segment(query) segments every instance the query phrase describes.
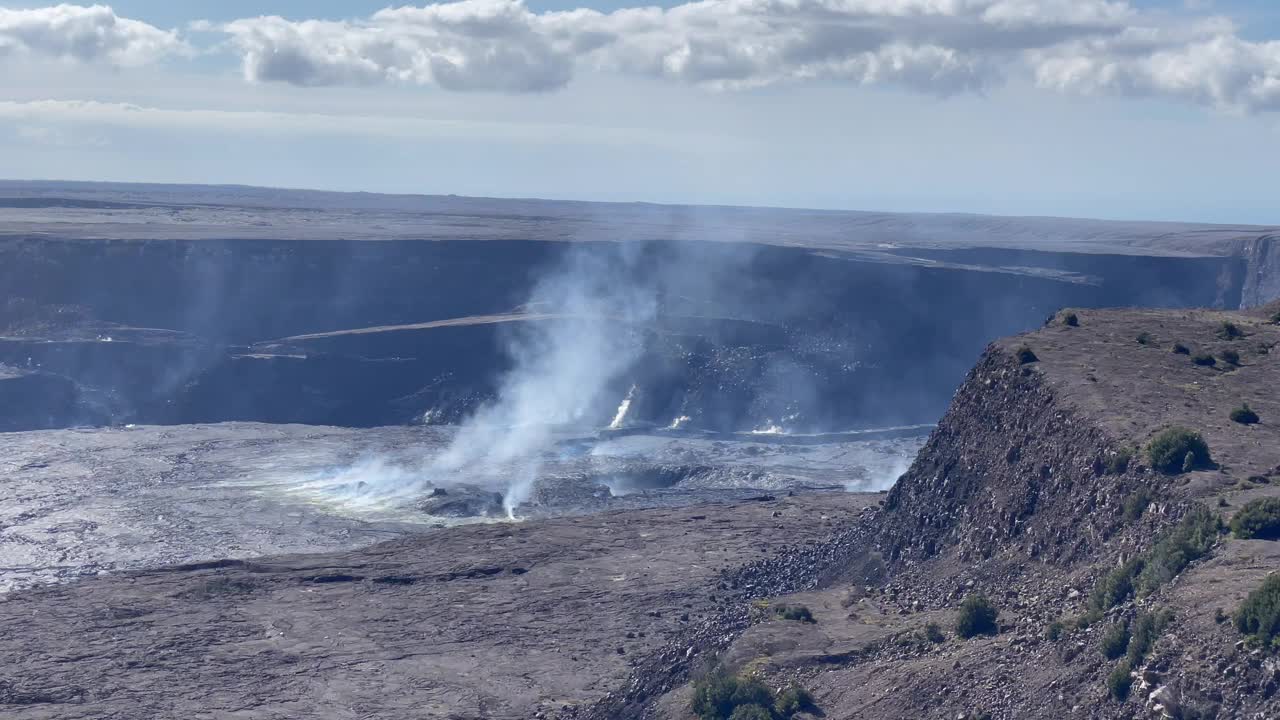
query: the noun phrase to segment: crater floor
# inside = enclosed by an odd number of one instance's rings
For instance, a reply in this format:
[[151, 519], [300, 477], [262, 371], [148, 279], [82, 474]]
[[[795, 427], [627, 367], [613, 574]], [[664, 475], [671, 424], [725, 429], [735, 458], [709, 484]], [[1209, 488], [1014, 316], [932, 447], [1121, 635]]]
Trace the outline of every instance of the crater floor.
[[[0, 469], [7, 490], [0, 502], [0, 591], [118, 571], [235, 558], [348, 550], [442, 526], [479, 522], [506, 523], [505, 513], [431, 515], [419, 505], [436, 487], [458, 499], [477, 488], [502, 494], [521, 469], [513, 465], [459, 470], [446, 476], [422, 474], [421, 468], [453, 438], [448, 427], [395, 427], [364, 429], [245, 423], [8, 433]], [[877, 490], [888, 486], [903, 471], [923, 441], [920, 428], [896, 431], [828, 436], [700, 436], [623, 434], [602, 437], [563, 435], [537, 462], [538, 477], [516, 515], [532, 519], [614, 510], [680, 506], [802, 489]]]

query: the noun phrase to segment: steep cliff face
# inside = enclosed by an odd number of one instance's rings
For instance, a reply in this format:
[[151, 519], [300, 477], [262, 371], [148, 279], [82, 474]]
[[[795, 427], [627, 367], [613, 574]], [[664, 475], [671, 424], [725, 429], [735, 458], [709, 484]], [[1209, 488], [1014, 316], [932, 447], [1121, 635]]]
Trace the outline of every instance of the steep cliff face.
[[1241, 289], [1240, 308], [1258, 307], [1280, 298], [1280, 235], [1268, 234], [1244, 242], [1240, 251], [1245, 263], [1245, 272]]
[[1167, 480], [1134, 464], [1128, 471], [1107, 473], [1107, 465], [1121, 445], [1097, 424], [1056, 395], [1034, 363], [1024, 365], [1005, 348], [994, 344], [973, 369], [917, 460], [886, 497], [880, 540], [889, 558], [898, 562], [950, 555], [959, 562], [972, 563], [1010, 551], [1026, 559], [1063, 565], [1095, 558], [1102, 545], [1126, 525], [1120, 512], [1125, 500], [1140, 489], [1159, 491]]
[[[798, 432], [933, 422], [981, 349], [991, 338], [1032, 328], [1060, 306], [1234, 306], [1238, 259], [1227, 257], [1156, 257], [979, 249], [856, 253], [735, 243], [484, 241], [54, 240], [0, 240], [0, 284], [7, 294], [0, 316], [0, 361], [40, 368], [73, 380], [87, 396], [104, 398], [106, 422], [181, 423], [240, 420], [360, 426], [458, 420], [494, 394], [503, 374], [512, 367], [511, 338], [549, 324], [547, 314], [593, 314], [568, 320], [611, 324], [602, 334], [637, 337], [635, 357], [602, 391], [590, 418], [608, 423], [625, 396], [633, 396], [628, 422], [663, 427], [680, 422], [713, 430], [740, 431], [775, 425]], [[590, 307], [564, 308], [540, 298], [549, 282], [568, 286], [561, 296], [588, 295]], [[610, 304], [639, 297], [653, 309], [640, 323], [611, 315]]]

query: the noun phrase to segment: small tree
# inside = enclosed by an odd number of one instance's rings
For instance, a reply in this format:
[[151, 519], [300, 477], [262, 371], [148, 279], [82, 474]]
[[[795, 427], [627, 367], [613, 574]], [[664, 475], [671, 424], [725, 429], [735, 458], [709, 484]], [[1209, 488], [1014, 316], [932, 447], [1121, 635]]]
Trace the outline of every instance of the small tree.
[[983, 594], [969, 594], [961, 604], [956, 623], [956, 632], [959, 637], [966, 639], [981, 635], [994, 635], [998, 633], [998, 627], [997, 623], [998, 611]]
[[1192, 460], [1191, 469], [1210, 466], [1212, 462], [1208, 446], [1200, 434], [1181, 427], [1171, 427], [1156, 435], [1148, 445], [1147, 453], [1152, 467], [1163, 472], [1174, 474], [1185, 469], [1188, 453]]
[[1100, 647], [1104, 657], [1110, 660], [1116, 660], [1127, 652], [1131, 638], [1129, 629], [1126, 623], [1115, 623], [1102, 637]]
[[1234, 410], [1230, 413], [1230, 419], [1234, 422], [1247, 425], [1257, 424], [1261, 420], [1255, 411], [1250, 408], [1247, 403], [1242, 403], [1241, 407]]
[[1194, 356], [1192, 360], [1195, 365], [1205, 367], [1212, 367], [1216, 365], [1217, 361], [1212, 355], [1205, 353], [1201, 353]]
[[1280, 631], [1280, 574], [1272, 574], [1267, 577], [1260, 586], [1249, 594], [1236, 611], [1234, 619], [1237, 630], [1244, 634], [1253, 635], [1262, 645], [1270, 645]]
[[1112, 672], [1109, 676], [1107, 682], [1108, 688], [1111, 695], [1114, 699], [1121, 701], [1125, 700], [1129, 695], [1133, 683], [1132, 672], [1132, 668], [1127, 660], [1121, 662]]
[[803, 605], [781, 605], [774, 609], [778, 616], [785, 620], [809, 623], [817, 623], [808, 607]]
[[1241, 508], [1230, 521], [1230, 528], [1236, 537], [1242, 539], [1280, 539], [1280, 498], [1270, 497], [1250, 501]]
[[1181, 343], [1175, 343], [1172, 348], [1172, 352], [1175, 354], [1190, 355], [1190, 349], [1185, 345]]
[[1038, 356], [1026, 345], [1020, 347], [1016, 350], [1015, 354], [1020, 364], [1030, 364], [1038, 361]]
[[812, 712], [818, 709], [812, 694], [803, 688], [796, 686], [791, 686], [779, 694], [774, 706], [775, 712], [779, 717], [789, 718], [800, 712]]
[[1217, 332], [1218, 336], [1225, 340], [1233, 340], [1243, 336], [1243, 332], [1235, 323], [1228, 321], [1223, 321], [1220, 325]]
[[1225, 362], [1233, 366], [1238, 366], [1240, 363], [1240, 357], [1239, 352], [1233, 349], [1225, 349], [1219, 353], [1219, 357]]
[[1079, 324], [1079, 319], [1076, 313], [1070, 312], [1063, 315], [1063, 323], [1068, 326], [1073, 327], [1077, 327]]

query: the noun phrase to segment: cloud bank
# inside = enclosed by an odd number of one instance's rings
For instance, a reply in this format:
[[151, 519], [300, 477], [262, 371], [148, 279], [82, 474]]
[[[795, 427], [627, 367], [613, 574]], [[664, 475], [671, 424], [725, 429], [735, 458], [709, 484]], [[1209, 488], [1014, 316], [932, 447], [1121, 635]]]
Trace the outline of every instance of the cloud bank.
[[[521, 93], [556, 91], [586, 72], [651, 78], [725, 90], [804, 82], [849, 86], [888, 85], [940, 96], [977, 92], [1018, 78], [1056, 92], [1167, 98], [1240, 113], [1280, 110], [1280, 41], [1246, 41], [1229, 18], [1189, 10], [1159, 12], [1139, 9], [1126, 0], [699, 0], [670, 8], [634, 7], [605, 13], [589, 9], [534, 13], [520, 0], [462, 0], [419, 7], [390, 8], [355, 21], [289, 20], [271, 15], [217, 24], [198, 21], [191, 28], [225, 39], [218, 46], [237, 55], [247, 81], [287, 83], [303, 87], [392, 83], [438, 87], [443, 90]], [[38, 10], [0, 10], [0, 55], [14, 52], [92, 62], [137, 64], [182, 51], [179, 35], [115, 15], [109, 8], [62, 5]]]
[[21, 10], [0, 8], [0, 59], [12, 56], [24, 56], [123, 66], [137, 66], [153, 62], [167, 55], [182, 53], [186, 47], [175, 31], [165, 31], [143, 22], [117, 16], [111, 8], [98, 5], [88, 7], [63, 4], [58, 6]]

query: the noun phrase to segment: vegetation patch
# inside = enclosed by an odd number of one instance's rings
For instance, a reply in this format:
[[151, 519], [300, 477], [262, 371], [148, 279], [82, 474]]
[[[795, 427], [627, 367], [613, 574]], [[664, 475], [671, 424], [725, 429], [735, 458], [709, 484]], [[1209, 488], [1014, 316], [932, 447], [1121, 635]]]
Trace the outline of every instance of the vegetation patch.
[[1172, 348], [1172, 352], [1175, 354], [1190, 355], [1190, 349], [1185, 345], [1181, 343], [1175, 343]]
[[1191, 563], [1207, 555], [1217, 541], [1222, 529], [1221, 519], [1205, 507], [1197, 505], [1170, 531], [1164, 534], [1148, 554], [1142, 570], [1138, 575], [1135, 587], [1139, 595], [1147, 596], [1177, 576]]
[[1046, 639], [1052, 641], [1056, 641], [1060, 639], [1065, 629], [1065, 625], [1061, 620], [1057, 620], [1050, 623], [1046, 628]]
[[778, 695], [774, 708], [776, 716], [780, 718], [789, 718], [800, 712], [807, 712], [812, 713], [818, 709], [813, 697], [806, 689], [796, 686], [792, 686]]
[[1174, 474], [1213, 465], [1208, 445], [1199, 433], [1180, 427], [1171, 427], [1156, 435], [1148, 445], [1147, 452], [1152, 467], [1163, 472]]
[[1090, 612], [1082, 619], [1085, 627], [1103, 613], [1137, 595], [1149, 595], [1181, 573], [1190, 563], [1205, 556], [1216, 542], [1221, 530], [1221, 519], [1202, 506], [1196, 506], [1176, 525], [1162, 536], [1147, 554], [1132, 559], [1100, 578], [1089, 598]]
[[1100, 648], [1104, 656], [1110, 660], [1118, 659], [1125, 654], [1129, 646], [1131, 637], [1127, 623], [1115, 623], [1101, 638]]
[[811, 712], [817, 709], [812, 696], [802, 688], [791, 687], [776, 696], [770, 688], [756, 678], [733, 675], [720, 666], [694, 682], [691, 709], [700, 720], [788, 720], [800, 712]]
[[[1094, 587], [1089, 599], [1089, 608], [1093, 612], [1092, 617], [1098, 617], [1102, 613], [1127, 601], [1134, 593], [1133, 579], [1143, 570], [1144, 562], [1143, 558], [1134, 558], [1103, 576]], [[1092, 618], [1087, 616], [1081, 619], [1086, 621], [1082, 627], [1088, 627]]]
[[1244, 334], [1240, 327], [1234, 323], [1229, 321], [1223, 321], [1218, 328], [1217, 333], [1218, 337], [1225, 340], [1234, 340], [1244, 336]]
[[1153, 336], [1147, 332], [1140, 332], [1136, 338], [1136, 342], [1141, 345], [1148, 346], [1152, 345], [1154, 342]]
[[1216, 365], [1217, 361], [1215, 357], [1206, 353], [1199, 353], [1192, 358], [1192, 362], [1197, 366], [1212, 367]]
[[1112, 697], [1117, 700], [1122, 701], [1128, 698], [1133, 683], [1132, 668], [1127, 660], [1121, 662], [1112, 672], [1108, 677], [1107, 682], [1108, 689]]
[[775, 608], [775, 613], [783, 620], [811, 623], [817, 623], [809, 608], [803, 605], [780, 605]]
[[1155, 642], [1172, 621], [1173, 617], [1172, 611], [1167, 609], [1157, 612], [1140, 614], [1133, 624], [1127, 651], [1127, 661], [1132, 666], [1139, 666], [1145, 659]]
[[1240, 362], [1240, 356], [1239, 352], [1233, 349], [1227, 349], [1219, 352], [1219, 357], [1228, 364], [1234, 366], [1239, 366]]
[[1110, 474], [1117, 475], [1122, 474], [1127, 471], [1136, 451], [1130, 447], [1125, 447], [1115, 451], [1107, 456], [1104, 463], [1106, 471]]
[[1147, 488], [1143, 487], [1128, 496], [1125, 501], [1123, 507], [1123, 517], [1127, 520], [1132, 522], [1140, 519], [1153, 499], [1150, 492]]
[[1236, 537], [1242, 539], [1265, 539], [1269, 540], [1280, 539], [1280, 497], [1254, 500], [1247, 503], [1235, 514], [1230, 523], [1231, 530]]
[[1256, 645], [1276, 649], [1277, 637], [1280, 633], [1280, 574], [1272, 574], [1267, 577], [1260, 586], [1249, 594], [1236, 611], [1234, 621], [1238, 631], [1251, 637]]
[[1249, 407], [1247, 403], [1243, 403], [1239, 408], [1233, 410], [1230, 414], [1230, 419], [1234, 422], [1247, 425], [1257, 424], [1260, 420], [1258, 414]]
[[1036, 354], [1029, 347], [1024, 345], [1018, 348], [1015, 352], [1015, 356], [1021, 364], [1028, 364], [1036, 362], [1039, 360]]
[[959, 637], [967, 639], [980, 635], [994, 635], [998, 633], [998, 627], [997, 623], [998, 611], [992, 603], [983, 594], [971, 594], [965, 598], [960, 607], [956, 622], [956, 632]]
[[1070, 312], [1064, 315], [1062, 319], [1064, 325], [1072, 327], [1079, 327], [1079, 319], [1076, 313]]

